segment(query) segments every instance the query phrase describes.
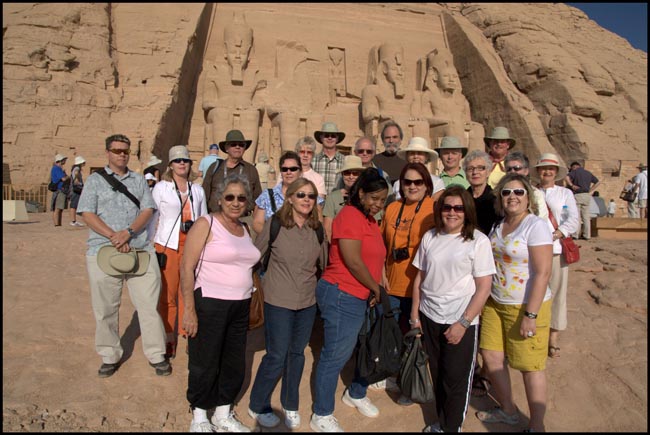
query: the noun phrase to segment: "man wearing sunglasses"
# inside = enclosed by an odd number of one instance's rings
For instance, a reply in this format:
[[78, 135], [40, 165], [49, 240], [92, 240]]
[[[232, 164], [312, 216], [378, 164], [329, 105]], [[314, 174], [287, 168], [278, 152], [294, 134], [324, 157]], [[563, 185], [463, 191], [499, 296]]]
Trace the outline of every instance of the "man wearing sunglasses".
[[[506, 174], [515, 173], [525, 176], [529, 179], [529, 159], [525, 154], [519, 151], [510, 151], [504, 159], [504, 166]], [[533, 185], [534, 194], [533, 201], [537, 204], [538, 212], [536, 215], [544, 219], [548, 219], [548, 209], [546, 205], [544, 193], [539, 189]]]
[[[261, 194], [262, 190], [258, 172], [254, 165], [249, 163], [243, 159], [244, 152], [251, 146], [252, 140], [245, 140], [243, 133], [239, 130], [232, 130], [228, 132], [224, 141], [219, 142], [219, 147], [228, 157], [224, 160], [217, 160], [209, 166], [203, 178], [203, 188], [208, 199], [208, 211], [213, 212], [217, 207], [217, 198], [212, 194], [217, 190], [217, 186], [222, 182], [229, 173], [235, 172], [243, 175], [247, 177], [253, 198], [257, 198]], [[253, 208], [250, 208], [245, 215], [251, 212]]]
[[337, 150], [336, 146], [343, 141], [345, 137], [345, 133], [339, 131], [337, 125], [332, 122], [327, 122], [322, 125], [322, 129], [314, 132], [314, 138], [323, 145], [322, 151], [313, 158], [312, 163], [314, 170], [318, 173], [323, 176], [325, 184], [326, 192], [329, 195], [336, 185], [336, 177], [337, 173], [343, 165], [345, 156]]
[[[367, 168], [372, 167], [378, 170], [379, 174], [386, 180], [389, 186], [389, 198], [393, 190], [390, 181], [390, 177], [387, 172], [378, 167], [372, 160], [376, 153], [376, 146], [373, 140], [365, 136], [358, 139], [355, 143], [353, 153], [360, 158], [364, 169]], [[338, 173], [336, 179], [336, 188], [341, 190], [344, 186], [342, 173]]]
[[[171, 374], [171, 366], [165, 358], [165, 331], [162, 320], [157, 310], [161, 286], [161, 277], [153, 246], [149, 241], [147, 224], [157, 207], [143, 175], [128, 170], [127, 166], [130, 156], [130, 141], [125, 135], [117, 134], [106, 138], [106, 155], [109, 163], [104, 169], [107, 177], [112, 177], [124, 186], [133, 199], [113, 187], [100, 173], [93, 173], [86, 180], [77, 209], [89, 228], [86, 257], [93, 313], [96, 319], [95, 348], [103, 361], [97, 375], [102, 378], [112, 376], [118, 368], [124, 352], [120, 340], [118, 321], [123, 283], [127, 284], [132, 303], [137, 311], [144, 353], [157, 375], [164, 376]], [[120, 254], [128, 253], [135, 248], [137, 252], [136, 268], [124, 273], [127, 267]], [[108, 258], [109, 268], [104, 267], [101, 260], [108, 249], [99, 250], [111, 246], [116, 249]], [[147, 258], [148, 266], [143, 267]]]

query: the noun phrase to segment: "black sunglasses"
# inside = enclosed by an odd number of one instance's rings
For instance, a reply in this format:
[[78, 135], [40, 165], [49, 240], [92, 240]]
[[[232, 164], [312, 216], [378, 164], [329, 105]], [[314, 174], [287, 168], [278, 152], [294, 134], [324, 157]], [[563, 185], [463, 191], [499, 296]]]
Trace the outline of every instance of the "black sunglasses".
[[516, 188], [514, 189], [502, 189], [501, 194], [502, 197], [507, 197], [511, 195], [513, 192], [516, 196], [520, 197], [524, 196], [527, 192], [526, 193], [526, 189], [520, 188]]
[[240, 195], [228, 194], [224, 196], [224, 200], [228, 202], [232, 202], [236, 199], [235, 198], [239, 201], [237, 202], [243, 203], [247, 202], [247, 197], [244, 195]]
[[443, 204], [441, 208], [443, 212], [449, 212], [453, 209], [455, 212], [460, 213], [464, 213], [464, 206], [462, 205], [457, 205]]
[[130, 149], [126, 148], [128, 149], [109, 149], [110, 152], [116, 155], [122, 154], [125, 155], [130, 155]]
[[178, 158], [171, 161], [171, 163], [177, 163], [175, 164], [184, 163], [188, 164], [192, 163], [192, 160], [190, 159]]
[[362, 171], [358, 170], [345, 170], [341, 172], [344, 176], [348, 176], [352, 175], [354, 176], [358, 176], [360, 175]]
[[293, 166], [291, 167], [282, 167], [280, 168], [281, 172], [288, 172], [286, 171], [295, 172], [297, 171], [301, 168], [297, 166]]
[[322, 137], [325, 138], [338, 138], [338, 134], [334, 133], [322, 133]]
[[296, 197], [300, 199], [305, 199], [303, 198], [307, 197], [311, 200], [315, 200], [316, 199], [318, 195], [314, 193], [307, 193], [300, 191], [301, 192], [296, 192]]
[[230, 147], [239, 147], [243, 148], [247, 145], [243, 142], [231, 142], [226, 144]]
[[418, 187], [423, 185], [424, 184], [424, 180], [422, 179], [413, 180], [404, 178], [403, 181], [404, 186], [407, 187], [413, 184]]
[[521, 170], [525, 168], [522, 166], [511, 166], [506, 168], [506, 172], [520, 171]]
[[365, 149], [360, 149], [355, 151], [357, 152], [355, 153], [360, 154], [373, 154], [374, 152], [373, 150]]

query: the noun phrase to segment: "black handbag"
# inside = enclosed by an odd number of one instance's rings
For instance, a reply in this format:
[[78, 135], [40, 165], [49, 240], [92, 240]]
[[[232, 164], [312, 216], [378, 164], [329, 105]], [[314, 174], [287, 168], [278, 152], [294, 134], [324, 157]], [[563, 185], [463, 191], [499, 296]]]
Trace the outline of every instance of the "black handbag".
[[421, 403], [427, 403], [434, 401], [434, 389], [432, 380], [428, 366], [428, 357], [422, 345], [421, 340], [417, 335], [421, 333], [420, 328], [415, 328], [404, 335], [404, 343], [405, 349], [402, 358], [398, 381], [402, 393], [414, 402]]

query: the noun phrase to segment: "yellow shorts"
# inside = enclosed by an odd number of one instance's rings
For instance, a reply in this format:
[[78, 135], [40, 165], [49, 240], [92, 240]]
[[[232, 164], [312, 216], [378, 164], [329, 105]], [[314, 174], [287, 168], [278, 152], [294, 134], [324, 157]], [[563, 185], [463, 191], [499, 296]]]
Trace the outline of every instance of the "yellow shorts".
[[525, 371], [540, 371], [545, 369], [548, 352], [552, 300], [544, 301], [540, 309], [536, 321], [536, 333], [534, 337], [524, 339], [519, 332], [521, 323], [525, 310], [522, 305], [507, 305], [498, 303], [490, 297], [482, 310], [480, 324], [480, 349], [505, 352], [510, 366], [516, 370]]

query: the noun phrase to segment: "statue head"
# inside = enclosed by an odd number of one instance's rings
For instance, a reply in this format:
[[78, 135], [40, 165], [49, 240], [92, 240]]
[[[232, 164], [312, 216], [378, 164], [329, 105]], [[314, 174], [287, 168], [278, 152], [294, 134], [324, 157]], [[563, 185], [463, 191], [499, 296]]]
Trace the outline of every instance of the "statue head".
[[460, 80], [458, 74], [454, 65], [451, 53], [446, 50], [441, 50], [435, 49], [427, 55], [427, 77], [425, 80], [425, 87], [432, 88], [434, 82], [441, 91], [452, 93], [459, 89]]
[[380, 72], [379, 76], [384, 76], [386, 80], [394, 86], [396, 97], [404, 97], [404, 58], [403, 49], [401, 46], [391, 43], [384, 43], [379, 48], [379, 63], [378, 67]]
[[231, 78], [233, 82], [239, 83], [243, 83], [243, 71], [247, 66], [253, 41], [253, 30], [245, 21], [244, 16], [235, 13], [231, 22], [225, 27], [224, 32], [225, 57], [231, 68]]
[[329, 56], [331, 60], [333, 65], [337, 66], [342, 63], [341, 62], [343, 59], [343, 55], [344, 51], [342, 49], [338, 48], [330, 48], [329, 51]]

